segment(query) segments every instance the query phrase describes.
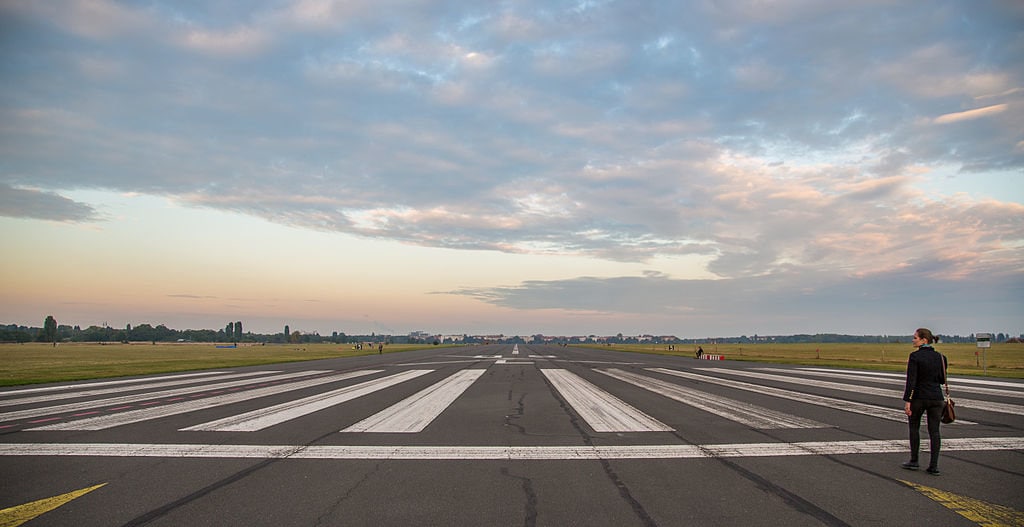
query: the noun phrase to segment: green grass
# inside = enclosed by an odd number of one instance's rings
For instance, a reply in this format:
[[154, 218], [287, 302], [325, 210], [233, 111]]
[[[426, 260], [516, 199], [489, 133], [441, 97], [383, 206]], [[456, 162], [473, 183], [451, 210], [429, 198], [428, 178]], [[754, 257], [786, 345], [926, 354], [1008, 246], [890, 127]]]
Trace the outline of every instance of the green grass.
[[[864, 369], [901, 372], [905, 371], [907, 357], [914, 350], [910, 344], [841, 343], [819, 344], [804, 343], [788, 344], [759, 343], [755, 344], [703, 344], [704, 353], [724, 355], [725, 359], [734, 360], [831, 367]], [[961, 375], [983, 375], [1008, 378], [1024, 378], [1024, 343], [1012, 343], [994, 344], [984, 352], [984, 364], [979, 350], [974, 343], [958, 344], [939, 344], [935, 348], [949, 358], [951, 373]], [[666, 344], [629, 344], [608, 346], [600, 345], [576, 346], [599, 349], [693, 357], [696, 345], [675, 345], [675, 350], [671, 352]]]
[[[61, 344], [56, 347], [40, 343], [0, 344], [0, 386], [6, 386], [247, 366], [377, 354], [376, 348], [352, 349], [352, 344], [242, 345], [235, 349], [220, 349], [211, 343], [195, 344], [160, 343], [110, 344]], [[906, 358], [913, 348], [908, 344], [780, 344], [760, 343], [752, 345], [704, 345], [704, 352], [722, 354], [726, 359], [845, 368], [857, 368], [901, 372], [905, 370]], [[986, 351], [987, 371], [982, 368], [975, 344], [938, 344], [937, 349], [949, 357], [951, 373], [962, 375], [983, 375], [1010, 378], [1024, 378], [1024, 344], [995, 344]], [[583, 346], [598, 349], [692, 357], [696, 346], [676, 345], [676, 351], [668, 351], [666, 345], [641, 344], [608, 346], [595, 345]], [[393, 345], [385, 346], [385, 354], [434, 347], [430, 345]]]
[[[116, 344], [78, 343], [53, 345], [41, 343], [0, 344], [0, 386], [20, 385], [208, 369], [246, 366], [369, 355], [378, 353], [376, 347], [353, 350], [351, 344], [240, 345], [232, 349], [217, 348], [214, 343], [148, 343]], [[428, 344], [406, 345], [391, 344], [384, 347], [384, 353], [390, 353], [435, 347]]]

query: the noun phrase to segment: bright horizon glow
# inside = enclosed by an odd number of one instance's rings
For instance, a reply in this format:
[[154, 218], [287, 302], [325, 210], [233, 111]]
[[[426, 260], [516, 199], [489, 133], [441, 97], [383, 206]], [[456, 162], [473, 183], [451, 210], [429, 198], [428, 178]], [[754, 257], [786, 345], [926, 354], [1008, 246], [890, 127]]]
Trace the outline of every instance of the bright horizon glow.
[[[332, 331], [408, 333], [421, 326], [407, 327], [405, 320], [421, 320], [423, 327], [442, 327], [454, 333], [462, 322], [487, 334], [488, 318], [499, 332], [504, 310], [446, 292], [495, 284], [514, 285], [525, 279], [556, 280], [575, 276], [575, 270], [583, 267], [606, 276], [643, 273], [645, 265], [557, 256], [540, 256], [430, 248], [278, 225], [256, 218], [205, 208], [184, 207], [167, 198], [76, 190], [63, 195], [103, 210], [108, 220], [87, 224], [30, 221], [0, 218], [0, 228], [24, 249], [9, 256], [4, 272], [11, 272], [3, 306], [32, 306], [55, 316], [60, 324], [83, 325], [163, 324], [176, 329], [217, 329], [228, 321], [241, 320], [247, 331], [275, 334], [287, 323], [294, 330], [327, 334]], [[3, 322], [34, 326], [41, 324], [0, 307]], [[665, 261], [662, 266], [700, 274], [698, 264]], [[199, 326], [180, 327], [166, 321]], [[133, 313], [151, 313], [154, 320]]]

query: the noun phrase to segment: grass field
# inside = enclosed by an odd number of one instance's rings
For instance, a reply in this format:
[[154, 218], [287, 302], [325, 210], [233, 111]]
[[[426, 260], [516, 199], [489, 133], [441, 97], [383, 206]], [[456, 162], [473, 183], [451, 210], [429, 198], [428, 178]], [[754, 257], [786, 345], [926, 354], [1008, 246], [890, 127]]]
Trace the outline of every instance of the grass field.
[[[904, 372], [908, 355], [914, 350], [910, 344], [843, 343], [815, 344], [808, 343], [788, 344], [759, 343], [742, 345], [736, 344], [704, 344], [704, 353], [724, 355], [724, 359], [819, 366]], [[1008, 378], [1024, 378], [1024, 343], [994, 344], [982, 355], [974, 343], [944, 344], [940, 343], [934, 347], [949, 358], [950, 373], [961, 375], [984, 375]], [[674, 351], [667, 350], [668, 345], [633, 344], [608, 346], [579, 346], [621, 351], [694, 357], [696, 345], [676, 345]]]
[[[233, 367], [369, 355], [378, 353], [376, 348], [367, 346], [360, 350], [354, 350], [351, 344], [241, 345], [237, 348], [218, 348], [212, 343], [147, 343], [128, 344], [66, 343], [55, 347], [45, 343], [0, 344], [0, 386], [19, 385], [207, 369]], [[390, 353], [434, 347], [427, 344], [403, 345], [390, 344], [384, 347], [384, 353]]]
[[[256, 345], [241, 345], [237, 348], [222, 349], [211, 343], [193, 344], [162, 343], [108, 344], [61, 344], [56, 347], [41, 343], [0, 344], [0, 386], [18, 385], [244, 366], [368, 355], [377, 353], [376, 348], [352, 349], [352, 344]], [[913, 348], [908, 344], [778, 344], [760, 343], [753, 345], [703, 345], [705, 353], [725, 355], [725, 359], [834, 367], [858, 368], [901, 372], [905, 370], [906, 358]], [[985, 352], [986, 370], [974, 344], [941, 344], [936, 347], [949, 358], [951, 373], [963, 375], [983, 375], [1011, 378], [1024, 378], [1024, 344], [995, 344]], [[666, 345], [585, 346], [598, 349], [692, 357], [696, 346], [675, 345], [675, 351], [669, 351]], [[390, 353], [434, 347], [426, 344], [385, 346], [384, 353]]]

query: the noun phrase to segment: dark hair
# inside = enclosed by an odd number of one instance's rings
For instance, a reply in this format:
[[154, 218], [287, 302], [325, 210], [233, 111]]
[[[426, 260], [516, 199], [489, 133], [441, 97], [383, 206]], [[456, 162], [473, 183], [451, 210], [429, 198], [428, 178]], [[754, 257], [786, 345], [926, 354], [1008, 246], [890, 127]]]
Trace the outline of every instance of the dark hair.
[[915, 331], [915, 335], [919, 338], [926, 340], [928, 344], [931, 344], [939, 341], [939, 338], [932, 333], [929, 329], [925, 328], [919, 328]]

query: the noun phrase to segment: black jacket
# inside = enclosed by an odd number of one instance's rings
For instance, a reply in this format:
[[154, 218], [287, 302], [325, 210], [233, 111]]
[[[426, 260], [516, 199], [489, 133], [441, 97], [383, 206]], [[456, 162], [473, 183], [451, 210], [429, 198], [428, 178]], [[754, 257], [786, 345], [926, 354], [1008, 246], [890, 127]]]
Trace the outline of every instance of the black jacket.
[[903, 396], [903, 401], [911, 401], [915, 399], [928, 400], [940, 400], [944, 399], [941, 385], [946, 382], [946, 374], [947, 359], [942, 355], [935, 351], [933, 347], [925, 345], [910, 354], [907, 366], [905, 390]]

